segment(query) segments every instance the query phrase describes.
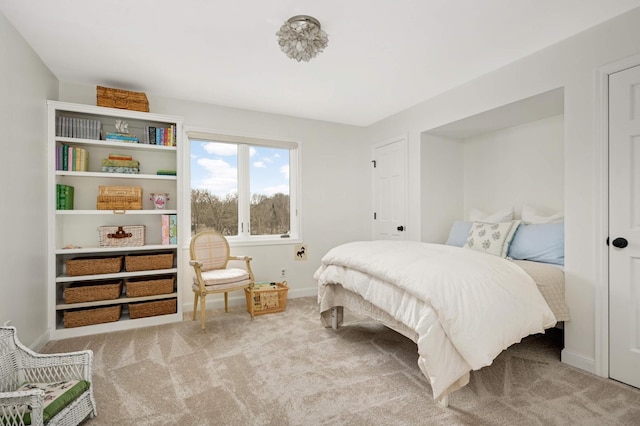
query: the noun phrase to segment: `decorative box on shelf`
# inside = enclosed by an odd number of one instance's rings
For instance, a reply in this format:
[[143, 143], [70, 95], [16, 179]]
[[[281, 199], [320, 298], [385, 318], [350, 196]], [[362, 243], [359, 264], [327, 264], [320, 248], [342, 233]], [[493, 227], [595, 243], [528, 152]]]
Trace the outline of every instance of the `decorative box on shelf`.
[[116, 305], [97, 308], [65, 310], [63, 314], [63, 323], [65, 328], [79, 327], [84, 326], [118, 321], [120, 318], [122, 310], [122, 305]]
[[126, 293], [127, 297], [138, 297], [149, 296], [172, 293], [174, 289], [175, 276], [161, 276], [152, 278], [147, 277], [133, 278], [126, 279]]
[[124, 109], [145, 112], [149, 112], [149, 104], [146, 94], [142, 92], [136, 92], [127, 90], [111, 88], [101, 86], [97, 86], [97, 106]]
[[123, 256], [112, 256], [108, 257], [100, 256], [89, 256], [78, 258], [70, 259], [66, 261], [66, 274], [70, 276], [76, 276], [102, 274], [117, 273], [122, 270]]
[[137, 254], [129, 254], [125, 256], [125, 270], [128, 272], [132, 272], [148, 270], [165, 269], [169, 269], [173, 268], [174, 258], [174, 252], [153, 252], [155, 253]]
[[67, 304], [105, 300], [111, 300], [119, 298], [122, 292], [123, 284], [123, 280], [109, 280], [107, 281], [100, 281], [92, 283], [72, 283], [67, 287], [64, 290], [63, 294], [65, 303]]
[[[254, 286], [254, 298], [253, 303], [254, 315], [261, 315], [269, 313], [281, 312], [285, 310], [288, 290], [288, 286], [286, 281], [279, 283], [259, 283]], [[247, 306], [247, 310], [249, 313], [251, 306], [251, 299], [249, 290], [245, 288], [245, 293]]]
[[142, 187], [136, 186], [99, 186], [97, 201], [97, 210], [142, 210]]
[[98, 231], [99, 247], [126, 247], [141, 246], [145, 245], [145, 225], [130, 225], [128, 226], [102, 226], [98, 227]]
[[174, 298], [168, 299], [148, 302], [128, 303], [129, 311], [129, 317], [132, 319], [163, 315], [177, 313], [177, 299]]

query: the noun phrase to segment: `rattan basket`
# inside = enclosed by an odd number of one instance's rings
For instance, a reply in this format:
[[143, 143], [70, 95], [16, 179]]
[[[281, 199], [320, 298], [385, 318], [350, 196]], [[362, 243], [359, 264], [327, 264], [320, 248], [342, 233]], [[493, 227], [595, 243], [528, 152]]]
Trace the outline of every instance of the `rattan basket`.
[[86, 257], [70, 259], [66, 261], [66, 274], [70, 276], [76, 276], [102, 274], [116, 273], [121, 271], [122, 268], [123, 256], [101, 257]]
[[88, 309], [70, 310], [64, 311], [63, 316], [63, 321], [64, 327], [68, 328], [84, 326], [118, 321], [120, 318], [122, 310], [122, 305], [114, 305], [112, 306]]
[[97, 106], [125, 109], [145, 112], [149, 112], [149, 106], [147, 97], [145, 93], [105, 87], [101, 86], [97, 86]]
[[146, 270], [167, 269], [173, 268], [173, 264], [174, 252], [157, 252], [159, 253], [135, 254], [127, 255], [125, 258], [125, 270], [128, 272], [142, 271]]
[[122, 247], [143, 246], [145, 243], [145, 225], [131, 225], [129, 226], [101, 226], [97, 228], [98, 233], [99, 247]]
[[97, 210], [142, 210], [142, 195], [143, 191], [141, 187], [113, 186], [99, 186], [98, 190], [97, 205]]
[[134, 319], [153, 316], [171, 314], [176, 313], [177, 309], [177, 299], [173, 298], [174, 299], [167, 299], [149, 302], [129, 303], [129, 315], [131, 319]]
[[122, 294], [123, 280], [111, 280], [109, 281], [100, 281], [92, 283], [72, 283], [64, 289], [63, 293], [64, 301], [68, 304], [93, 301], [108, 300], [117, 299]]
[[164, 276], [152, 278], [147, 277], [141, 278], [131, 278], [126, 280], [126, 293], [127, 297], [139, 297], [172, 293], [174, 289], [175, 276]]
[[[256, 284], [254, 287], [254, 301], [253, 305], [254, 311], [254, 315], [261, 315], [270, 313], [281, 312], [285, 310], [288, 290], [288, 286], [286, 281], [280, 283], [262, 284]], [[247, 311], [250, 312], [251, 306], [251, 299], [249, 290], [245, 288]]]

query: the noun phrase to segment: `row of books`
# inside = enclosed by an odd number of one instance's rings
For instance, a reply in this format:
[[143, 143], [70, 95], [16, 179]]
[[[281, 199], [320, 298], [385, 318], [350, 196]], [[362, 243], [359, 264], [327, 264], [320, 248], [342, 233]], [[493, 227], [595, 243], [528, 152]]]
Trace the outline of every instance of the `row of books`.
[[72, 186], [60, 184], [56, 184], [56, 210], [73, 210], [74, 206], [74, 187]]
[[162, 216], [162, 244], [165, 245], [173, 244], [177, 244], [177, 214], [166, 214]]
[[116, 141], [134, 143], [139, 143], [139, 138], [133, 134], [129, 133], [113, 132], [108, 132], [104, 138], [108, 141]]
[[58, 144], [56, 147], [56, 170], [75, 171], [88, 171], [89, 167], [89, 152], [86, 148], [75, 147], [63, 144]]
[[176, 146], [176, 130], [175, 125], [170, 125], [172, 126], [166, 128], [160, 127], [147, 126], [146, 128], [147, 139], [147, 143], [154, 145], [171, 146]]
[[79, 118], [75, 117], [57, 116], [56, 119], [56, 136], [57, 136], [100, 140], [101, 124], [100, 120]]

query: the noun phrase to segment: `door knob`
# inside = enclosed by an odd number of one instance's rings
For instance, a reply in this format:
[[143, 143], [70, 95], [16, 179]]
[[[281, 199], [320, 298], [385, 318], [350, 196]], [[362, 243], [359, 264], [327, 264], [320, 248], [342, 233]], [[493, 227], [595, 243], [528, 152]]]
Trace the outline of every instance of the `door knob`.
[[404, 226], [398, 226], [397, 229], [399, 231], [404, 231]]
[[624, 248], [628, 246], [628, 242], [625, 238], [619, 237], [612, 241], [612, 245], [617, 248], [621, 248], [620, 249]]

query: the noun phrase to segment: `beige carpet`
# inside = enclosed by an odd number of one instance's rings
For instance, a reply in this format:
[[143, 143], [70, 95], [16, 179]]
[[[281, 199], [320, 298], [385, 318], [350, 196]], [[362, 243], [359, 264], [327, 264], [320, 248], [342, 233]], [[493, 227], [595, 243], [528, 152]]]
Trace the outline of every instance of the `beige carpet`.
[[225, 314], [221, 311], [209, 311], [206, 334], [201, 333], [198, 322], [185, 321], [177, 324], [49, 342], [44, 352], [61, 352], [88, 348], [94, 351], [94, 383], [99, 415], [85, 425], [419, 425], [567, 425], [640, 425], [640, 391], [636, 389], [580, 371], [559, 362], [562, 336], [558, 330], [542, 335], [532, 336], [503, 352], [492, 365], [472, 374], [470, 384], [450, 396], [450, 408], [443, 408], [432, 400], [430, 387], [418, 368], [416, 345], [408, 339], [371, 321], [346, 314], [346, 325], [336, 331], [321, 327], [315, 297], [289, 300], [285, 312], [260, 316], [250, 321], [248, 314], [238, 307]]

